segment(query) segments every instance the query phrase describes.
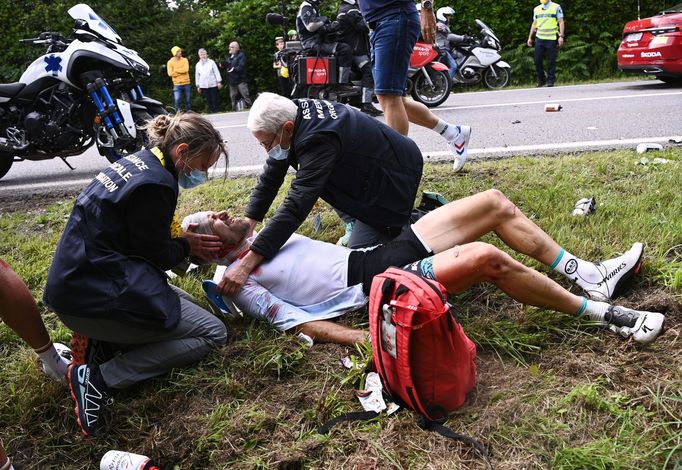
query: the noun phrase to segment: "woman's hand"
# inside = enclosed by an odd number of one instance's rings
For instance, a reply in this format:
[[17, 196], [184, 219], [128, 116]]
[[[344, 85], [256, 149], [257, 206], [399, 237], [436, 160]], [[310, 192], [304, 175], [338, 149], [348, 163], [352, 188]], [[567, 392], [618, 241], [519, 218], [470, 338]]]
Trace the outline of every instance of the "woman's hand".
[[187, 231], [183, 232], [183, 237], [188, 240], [190, 247], [190, 256], [205, 260], [210, 260], [216, 258], [222, 246], [222, 243], [219, 237], [215, 235], [211, 235], [195, 233], [194, 231], [198, 226], [198, 224], [189, 224]]

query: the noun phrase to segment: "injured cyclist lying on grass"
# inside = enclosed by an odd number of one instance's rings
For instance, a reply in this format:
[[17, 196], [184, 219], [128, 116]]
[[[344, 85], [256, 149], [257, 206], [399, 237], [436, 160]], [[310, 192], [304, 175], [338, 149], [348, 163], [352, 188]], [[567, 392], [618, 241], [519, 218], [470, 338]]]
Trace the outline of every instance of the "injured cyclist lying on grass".
[[[524, 304], [549, 309], [589, 320], [640, 343], [650, 343], [662, 332], [665, 318], [662, 313], [641, 311], [614, 305], [611, 300], [619, 295], [626, 280], [640, 270], [644, 245], [637, 243], [619, 257], [595, 263], [580, 259], [563, 248], [527, 217], [498, 190], [489, 190], [447, 204], [434, 210], [406, 228], [396, 239], [369, 250], [353, 250], [294, 234], [273, 258], [264, 262], [251, 273], [240, 292], [230, 300], [245, 313], [269, 322], [281, 331], [305, 334], [316, 342], [331, 342], [349, 345], [364, 341], [368, 333], [330, 321], [366, 304], [373, 276], [392, 266], [404, 267], [424, 277], [438, 281], [452, 294], [458, 294], [479, 283], [492, 283], [513, 299]], [[199, 225], [198, 231], [218, 235], [229, 252], [221, 260], [206, 260], [218, 263], [212, 292], [220, 301], [222, 274], [248, 250], [252, 239], [248, 222], [224, 212], [197, 212], [185, 218], [183, 224], [194, 223]], [[512, 250], [531, 257], [560, 273], [582, 289], [583, 296], [573, 294], [545, 275], [522, 264], [500, 249], [476, 240], [492, 231]]]

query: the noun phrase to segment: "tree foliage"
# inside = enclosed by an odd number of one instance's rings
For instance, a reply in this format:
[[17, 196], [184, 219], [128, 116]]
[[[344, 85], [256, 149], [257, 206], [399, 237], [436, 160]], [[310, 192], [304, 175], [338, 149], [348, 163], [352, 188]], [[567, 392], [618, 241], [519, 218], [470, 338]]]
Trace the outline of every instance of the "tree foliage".
[[[290, 22], [287, 29], [292, 29], [299, 2], [287, 0], [177, 0], [171, 5], [166, 0], [90, 0], [89, 5], [118, 31], [127, 46], [136, 50], [150, 65], [152, 75], [146, 86], [150, 95], [169, 102], [171, 98], [171, 84], [165, 70], [171, 47], [177, 45], [183, 48], [192, 65], [196, 62], [197, 49], [203, 46], [218, 63], [224, 60], [229, 42], [237, 40], [247, 55], [251, 94], [265, 90], [276, 90], [276, 77], [272, 67], [274, 37], [282, 35], [282, 28], [265, 24], [264, 17], [267, 12], [280, 12], [283, 7]], [[617, 74], [615, 54], [625, 23], [637, 17], [637, 2], [633, 0], [565, 0], [559, 2], [564, 10], [566, 25], [566, 44], [558, 56], [559, 79], [565, 80], [608, 77]], [[76, 2], [63, 0], [41, 1], [15, 0], [0, 2], [0, 21], [4, 26], [4, 33], [0, 38], [0, 82], [16, 82], [28, 64], [44, 52], [38, 47], [18, 44], [20, 38], [35, 37], [42, 31], [57, 31], [68, 35], [73, 22], [66, 11]], [[478, 17], [492, 28], [501, 40], [504, 49], [503, 56], [512, 64], [513, 76], [517, 82], [533, 81], [532, 51], [525, 46], [532, 17], [532, 8], [538, 3], [531, 1], [501, 0], [485, 3], [456, 1], [448, 2], [457, 12], [451, 28], [457, 33], [478, 33], [474, 20]], [[673, 6], [678, 0], [641, 0], [641, 17], [650, 16], [665, 8]], [[323, 2], [322, 12], [332, 19], [336, 16], [339, 0]], [[222, 103], [227, 101], [227, 90], [223, 89]], [[200, 110], [204, 100], [197, 100], [196, 107]], [[446, 6], [445, 2], [438, 1], [435, 6]]]

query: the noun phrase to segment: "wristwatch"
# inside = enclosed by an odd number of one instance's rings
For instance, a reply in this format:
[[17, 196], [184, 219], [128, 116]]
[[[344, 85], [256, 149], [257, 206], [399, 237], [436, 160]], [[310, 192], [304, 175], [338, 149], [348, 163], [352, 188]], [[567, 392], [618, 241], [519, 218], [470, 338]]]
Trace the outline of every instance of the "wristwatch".
[[431, 0], [422, 0], [421, 5], [421, 7], [422, 9], [431, 10], [433, 9], [433, 1]]

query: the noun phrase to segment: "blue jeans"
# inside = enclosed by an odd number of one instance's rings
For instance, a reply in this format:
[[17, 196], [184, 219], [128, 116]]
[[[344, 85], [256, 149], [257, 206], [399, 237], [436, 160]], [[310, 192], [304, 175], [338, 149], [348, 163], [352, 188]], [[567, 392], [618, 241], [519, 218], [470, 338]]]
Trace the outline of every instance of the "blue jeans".
[[375, 94], [380, 95], [396, 95], [405, 96], [406, 79], [411, 55], [420, 33], [420, 21], [418, 12], [410, 13], [401, 9], [369, 24], [372, 30], [370, 35], [372, 70], [375, 84]]
[[458, 66], [458, 65], [455, 59], [450, 51], [445, 51], [444, 58], [447, 63], [449, 69], [449, 73], [451, 80], [454, 80], [454, 78], [457, 72]]
[[190, 96], [191, 85], [187, 84], [188, 85], [174, 85], [173, 89], [174, 101], [174, 106], [177, 112], [180, 110], [180, 104], [182, 96], [184, 95], [185, 103], [185, 111], [191, 111]]

